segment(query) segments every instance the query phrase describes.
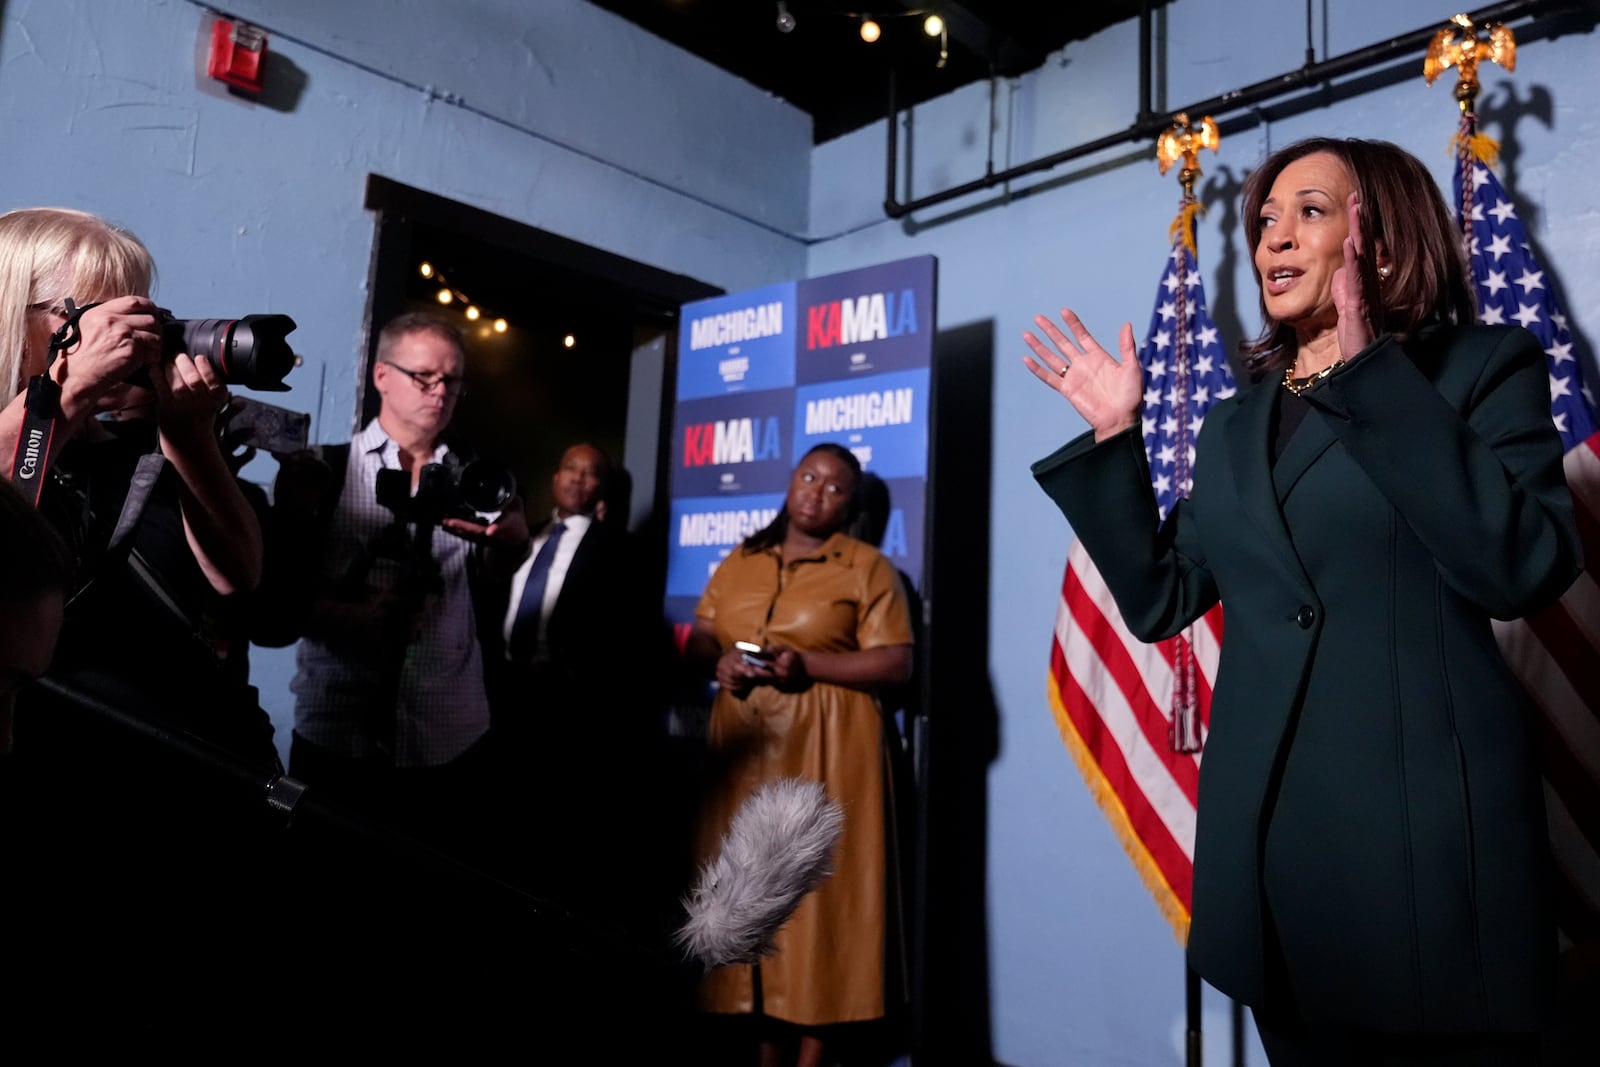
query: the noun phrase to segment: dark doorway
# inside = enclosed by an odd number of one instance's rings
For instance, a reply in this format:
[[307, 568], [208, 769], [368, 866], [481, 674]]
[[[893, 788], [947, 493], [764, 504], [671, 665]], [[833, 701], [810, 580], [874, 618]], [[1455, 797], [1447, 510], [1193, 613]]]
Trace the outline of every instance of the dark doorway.
[[550, 508], [549, 478], [566, 444], [588, 440], [606, 450], [627, 473], [633, 485], [632, 525], [648, 536], [654, 500], [665, 500], [670, 404], [680, 304], [723, 292], [707, 283], [667, 272], [373, 174], [368, 181], [366, 207], [378, 214], [361, 406], [363, 422], [376, 413], [376, 397], [367, 388], [378, 326], [409, 310], [433, 310], [458, 321], [467, 336], [469, 390], [459, 405], [455, 431], [473, 450], [508, 464], [516, 474], [534, 522]]

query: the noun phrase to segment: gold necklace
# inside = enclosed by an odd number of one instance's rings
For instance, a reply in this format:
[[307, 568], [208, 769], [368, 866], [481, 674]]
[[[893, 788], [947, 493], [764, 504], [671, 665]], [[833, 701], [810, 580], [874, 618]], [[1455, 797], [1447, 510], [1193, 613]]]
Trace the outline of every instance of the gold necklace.
[[1340, 358], [1324, 369], [1306, 377], [1297, 379], [1293, 377], [1295, 363], [1291, 363], [1285, 370], [1282, 383], [1285, 388], [1296, 396], [1302, 395], [1305, 391], [1326, 378], [1336, 370], [1345, 364], [1345, 360]]

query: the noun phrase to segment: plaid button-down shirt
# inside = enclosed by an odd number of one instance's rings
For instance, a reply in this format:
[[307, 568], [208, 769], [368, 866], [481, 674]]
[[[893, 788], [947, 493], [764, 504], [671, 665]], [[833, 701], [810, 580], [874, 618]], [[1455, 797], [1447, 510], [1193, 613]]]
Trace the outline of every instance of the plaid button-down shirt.
[[[291, 686], [296, 698], [294, 731], [312, 743], [347, 756], [364, 757], [378, 754], [370, 722], [388, 723], [375, 703], [394, 693], [392, 757], [395, 767], [433, 767], [457, 758], [489, 730], [489, 712], [467, 574], [470, 543], [438, 529], [433, 534], [432, 551], [443, 577], [443, 591], [426, 596], [420, 632], [405, 651], [397, 689], [386, 683], [381, 654], [362, 655], [307, 638], [299, 642], [297, 674]], [[393, 513], [378, 503], [375, 487], [380, 468], [399, 469], [399, 448], [374, 419], [353, 439], [342, 492], [330, 526], [322, 572], [325, 581], [335, 585], [365, 567], [367, 590], [393, 589], [400, 575], [401, 562], [372, 552], [375, 537], [393, 522]], [[441, 443], [431, 461], [446, 462], [451, 452]]]

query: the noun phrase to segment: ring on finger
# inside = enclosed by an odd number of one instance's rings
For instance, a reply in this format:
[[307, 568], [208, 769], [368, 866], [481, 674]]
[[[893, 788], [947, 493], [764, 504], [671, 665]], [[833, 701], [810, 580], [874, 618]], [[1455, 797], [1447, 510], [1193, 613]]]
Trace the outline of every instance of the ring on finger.
[[1060, 369], [1059, 374], [1061, 377], [1065, 377], [1067, 373], [1071, 366], [1064, 364]]

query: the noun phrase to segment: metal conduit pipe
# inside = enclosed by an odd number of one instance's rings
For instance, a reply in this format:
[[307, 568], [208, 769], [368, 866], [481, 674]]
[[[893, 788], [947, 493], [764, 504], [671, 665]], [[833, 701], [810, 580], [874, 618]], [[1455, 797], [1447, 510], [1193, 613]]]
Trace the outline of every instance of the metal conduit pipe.
[[[892, 76], [890, 81], [885, 212], [889, 218], [902, 218], [917, 210], [956, 199], [1123, 143], [1152, 139], [1167, 129], [1178, 112], [1216, 117], [1241, 110], [1310, 85], [1372, 67], [1399, 56], [1424, 50], [1443, 24], [1439, 23], [1256, 83], [1166, 113], [1137, 119], [1130, 127], [1058, 152], [942, 191], [901, 203], [894, 194], [898, 174], [897, 103]], [[1593, 0], [1512, 0], [1472, 12], [1470, 18], [1479, 25], [1594, 6]], [[1150, 50], [1151, 22], [1147, 12], [1140, 12], [1141, 111], [1149, 107], [1150, 73], [1145, 60]]]

